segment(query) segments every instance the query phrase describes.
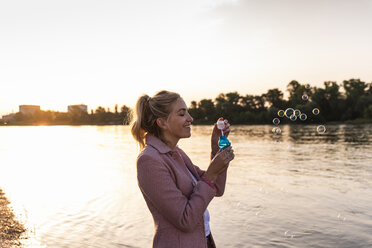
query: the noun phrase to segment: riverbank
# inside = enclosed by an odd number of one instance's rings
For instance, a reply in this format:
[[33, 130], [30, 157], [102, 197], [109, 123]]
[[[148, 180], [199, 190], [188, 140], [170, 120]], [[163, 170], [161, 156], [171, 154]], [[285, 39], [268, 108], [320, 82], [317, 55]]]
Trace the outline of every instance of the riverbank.
[[[30, 123], [26, 124], [16, 123], [9, 123], [5, 124], [0, 122], [0, 126], [5, 126], [3, 127], [10, 126], [123, 126], [123, 123], [92, 123], [73, 123], [75, 124], [67, 123], [62, 123], [56, 124], [46, 123], [40, 124], [42, 123]], [[307, 125], [305, 124], [311, 125], [319, 123], [324, 124], [338, 125], [347, 124], [372, 124], [372, 119], [368, 118], [360, 118], [358, 119], [341, 121], [315, 122], [304, 122], [296, 123], [288, 121], [286, 122], [288, 123], [284, 122], [281, 124], [296, 124]], [[231, 123], [234, 125], [249, 125], [247, 126], [256, 125], [270, 125], [273, 123], [269, 122], [264, 122], [266, 123]], [[212, 125], [215, 123], [213, 122], [194, 122], [193, 125], [198, 126], [205, 126]], [[129, 124], [124, 124], [124, 126], [128, 125]]]
[[17, 221], [15, 216], [12, 210], [9, 206], [10, 202], [5, 196], [5, 194], [0, 188], [0, 248], [9, 248], [22, 247], [20, 240], [21, 236], [26, 230], [24, 226], [19, 222]]

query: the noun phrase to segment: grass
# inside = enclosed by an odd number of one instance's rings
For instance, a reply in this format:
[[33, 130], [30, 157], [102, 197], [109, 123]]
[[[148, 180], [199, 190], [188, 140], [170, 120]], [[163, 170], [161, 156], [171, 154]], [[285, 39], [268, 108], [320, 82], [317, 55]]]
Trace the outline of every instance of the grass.
[[0, 248], [8, 248], [23, 247], [20, 241], [21, 236], [26, 230], [24, 226], [19, 222], [17, 221], [12, 209], [9, 206], [10, 202], [5, 196], [4, 192], [0, 188]]

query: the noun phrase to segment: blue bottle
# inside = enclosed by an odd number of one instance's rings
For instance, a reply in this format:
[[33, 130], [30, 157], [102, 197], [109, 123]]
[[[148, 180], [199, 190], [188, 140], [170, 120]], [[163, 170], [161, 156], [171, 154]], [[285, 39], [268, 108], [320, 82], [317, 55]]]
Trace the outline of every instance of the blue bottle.
[[226, 135], [225, 137], [222, 130], [224, 129], [225, 125], [224, 121], [218, 121], [217, 124], [217, 128], [220, 129], [222, 134], [219, 139], [218, 144], [218, 145], [222, 150], [225, 149], [231, 145], [231, 144], [227, 138]]
[[227, 137], [223, 135], [221, 136], [220, 137], [218, 142], [218, 146], [221, 147], [219, 148], [223, 150], [230, 146], [231, 146], [231, 144], [227, 138]]

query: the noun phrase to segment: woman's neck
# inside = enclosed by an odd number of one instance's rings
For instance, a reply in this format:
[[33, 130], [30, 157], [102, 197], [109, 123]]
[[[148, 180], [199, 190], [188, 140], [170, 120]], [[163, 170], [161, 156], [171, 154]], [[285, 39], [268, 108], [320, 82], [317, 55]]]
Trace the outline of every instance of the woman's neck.
[[172, 150], [174, 150], [177, 145], [177, 144], [179, 140], [180, 139], [177, 139], [173, 137], [168, 136], [167, 134], [162, 134], [160, 137], [161, 140]]

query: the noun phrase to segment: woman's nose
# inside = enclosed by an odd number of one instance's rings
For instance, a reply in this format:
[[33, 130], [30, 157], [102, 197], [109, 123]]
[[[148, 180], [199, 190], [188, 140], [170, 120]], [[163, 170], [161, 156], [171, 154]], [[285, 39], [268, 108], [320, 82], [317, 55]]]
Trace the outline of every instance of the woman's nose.
[[191, 115], [189, 113], [188, 116], [188, 120], [189, 122], [193, 122], [193, 119]]

